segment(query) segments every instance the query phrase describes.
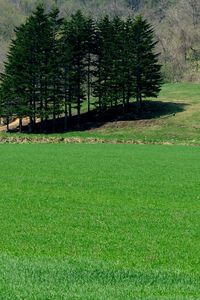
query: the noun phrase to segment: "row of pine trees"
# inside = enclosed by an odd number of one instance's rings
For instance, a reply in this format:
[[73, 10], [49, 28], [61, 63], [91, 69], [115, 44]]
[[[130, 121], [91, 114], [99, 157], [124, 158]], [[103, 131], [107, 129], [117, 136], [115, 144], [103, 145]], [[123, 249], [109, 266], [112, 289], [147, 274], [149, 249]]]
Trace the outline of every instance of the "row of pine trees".
[[0, 78], [0, 115], [9, 123], [10, 119], [19, 118], [20, 131], [22, 127], [22, 118], [29, 117], [29, 131], [34, 133], [37, 120], [40, 120], [42, 125], [41, 130], [45, 132], [48, 119], [52, 121], [52, 130], [56, 132], [56, 120], [61, 117], [63, 121], [63, 130], [68, 130], [73, 113], [76, 109], [77, 127], [81, 125], [81, 110], [91, 111], [94, 106], [100, 115], [109, 109], [113, 110], [119, 106], [128, 109], [131, 101], [136, 101], [137, 109], [141, 109], [142, 99], [148, 97], [156, 97], [160, 91], [161, 83], [161, 67], [158, 62], [158, 56], [155, 52], [156, 42], [154, 38], [154, 32], [150, 24], [140, 16], [134, 19], [130, 18], [124, 20], [118, 17], [111, 19], [107, 16], [95, 22], [91, 17], [86, 17], [79, 11], [72, 15], [70, 19], [66, 20], [60, 18], [58, 9], [53, 9], [48, 13], [40, 4], [26, 22], [15, 30], [15, 39], [12, 40], [4, 72]]

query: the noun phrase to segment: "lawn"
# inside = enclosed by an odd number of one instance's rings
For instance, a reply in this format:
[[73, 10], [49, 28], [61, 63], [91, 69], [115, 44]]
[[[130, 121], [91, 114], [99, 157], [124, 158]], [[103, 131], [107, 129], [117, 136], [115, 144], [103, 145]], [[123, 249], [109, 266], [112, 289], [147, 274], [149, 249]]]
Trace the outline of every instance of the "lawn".
[[200, 291], [200, 258], [199, 254], [200, 244], [200, 162], [199, 158], [200, 152], [199, 147], [140, 145], [86, 145], [67, 145], [61, 144], [49, 145], [1, 145], [0, 218], [0, 299], [122, 299], [199, 299]]

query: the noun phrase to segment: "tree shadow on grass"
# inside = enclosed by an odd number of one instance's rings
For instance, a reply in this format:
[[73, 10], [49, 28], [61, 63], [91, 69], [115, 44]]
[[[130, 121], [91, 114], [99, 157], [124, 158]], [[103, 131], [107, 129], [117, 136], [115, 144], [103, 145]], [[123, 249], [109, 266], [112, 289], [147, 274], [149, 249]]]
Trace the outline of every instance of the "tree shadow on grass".
[[[123, 106], [119, 105], [115, 108], [106, 110], [103, 114], [100, 114], [98, 110], [94, 109], [89, 112], [85, 112], [81, 114], [80, 125], [78, 128], [77, 124], [77, 117], [75, 114], [68, 123], [68, 131], [85, 131], [94, 129], [99, 128], [105, 124], [109, 122], [130, 121], [147, 120], [154, 119], [169, 117], [174, 116], [178, 113], [183, 112], [188, 104], [182, 103], [167, 102], [157, 101], [143, 101], [142, 108], [139, 112], [136, 103], [131, 103], [128, 108], [123, 108]], [[48, 120], [42, 123], [37, 123], [35, 129], [35, 133], [39, 133], [43, 132], [48, 134], [53, 133], [53, 124], [52, 120]], [[64, 133], [64, 118], [62, 117], [57, 119], [55, 125], [56, 133]], [[29, 129], [28, 125], [23, 127], [23, 132], [28, 133]]]
[[[139, 112], [136, 103], [131, 103], [128, 108], [124, 109], [121, 104], [117, 108], [108, 110], [101, 116], [95, 111], [93, 111], [89, 114], [85, 112], [82, 116], [82, 122], [80, 130], [84, 131], [85, 130], [89, 130], [93, 129], [98, 128], [109, 122], [132, 121], [144, 120], [157, 119], [162, 118], [160, 117], [166, 118], [174, 116], [178, 113], [183, 112], [188, 104], [182, 103], [163, 102], [159, 101], [143, 101], [142, 108]], [[76, 129], [76, 116], [74, 119], [74, 129]]]
[[[151, 119], [158, 118], [166, 116], [167, 117], [168, 116], [182, 112], [183, 112], [188, 104], [184, 103], [167, 102], [157, 101], [144, 101], [143, 103], [142, 110], [137, 116], [136, 118], [140, 120], [145, 119]], [[133, 105], [133, 107], [134, 105], [136, 110], [136, 106], [134, 103]]]

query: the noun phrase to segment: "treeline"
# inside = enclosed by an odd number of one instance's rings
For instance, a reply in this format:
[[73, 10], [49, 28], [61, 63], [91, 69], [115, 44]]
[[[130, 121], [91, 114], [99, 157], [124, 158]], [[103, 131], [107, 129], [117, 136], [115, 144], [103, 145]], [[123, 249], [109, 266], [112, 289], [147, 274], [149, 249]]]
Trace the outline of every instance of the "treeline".
[[67, 20], [59, 18], [59, 9], [54, 9], [47, 13], [40, 4], [24, 24], [15, 29], [16, 38], [12, 40], [4, 73], [0, 76], [0, 115], [7, 120], [8, 125], [11, 118], [20, 118], [20, 131], [22, 127], [22, 118], [29, 117], [29, 131], [34, 133], [37, 120], [41, 120], [41, 131], [46, 131], [47, 120], [52, 119], [52, 131], [56, 132], [56, 118], [63, 118], [63, 127], [65, 131], [69, 128], [74, 108], [77, 112], [77, 126], [80, 127], [81, 117], [81, 107], [90, 112], [92, 104], [101, 115], [108, 109], [114, 109], [121, 105], [124, 109], [128, 109], [130, 102], [136, 98], [137, 110], [141, 110], [142, 99], [148, 97], [156, 97], [160, 91], [161, 81], [160, 65], [158, 63], [158, 56], [155, 52], [156, 41], [154, 39], [154, 32], [150, 24], [140, 16], [134, 19], [130, 18], [124, 20], [118, 17], [111, 19], [107, 16], [97, 21], [85, 16], [79, 10]]
[[[49, 11], [53, 5], [58, 5], [61, 17], [68, 18], [79, 9], [87, 16], [92, 16], [95, 20], [101, 18], [107, 14], [112, 18], [117, 15], [125, 19], [129, 16], [135, 16], [139, 14], [143, 15], [151, 23], [155, 29], [155, 35], [158, 42], [155, 50], [160, 53], [159, 61], [162, 66], [162, 73], [166, 82], [189, 81], [200, 83], [200, 74], [199, 70], [200, 62], [200, 0], [39, 0], [44, 3], [46, 9]], [[3, 72], [4, 68], [3, 61], [5, 61], [11, 38], [14, 38], [13, 28], [20, 25], [33, 11], [38, 0], [6, 0], [0, 0], [0, 67], [0, 72]]]

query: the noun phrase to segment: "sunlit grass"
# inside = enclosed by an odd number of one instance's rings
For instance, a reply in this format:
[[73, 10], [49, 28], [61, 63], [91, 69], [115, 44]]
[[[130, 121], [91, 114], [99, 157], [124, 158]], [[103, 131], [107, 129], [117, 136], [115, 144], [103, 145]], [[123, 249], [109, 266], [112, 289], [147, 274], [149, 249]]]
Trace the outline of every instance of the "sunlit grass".
[[200, 164], [198, 148], [170, 146], [97, 145], [61, 145], [1, 145], [1, 149], [0, 214], [0, 230], [1, 234], [0, 245], [0, 294], [3, 299], [138, 299], [156, 299], [161, 296], [170, 299], [198, 299], [200, 288], [199, 254], [200, 240], [199, 232], [200, 220], [199, 172]]
[[[62, 134], [61, 133], [46, 135], [29, 135], [23, 134], [22, 137], [27, 137], [31, 140], [36, 138], [69, 138], [73, 137], [82, 138], [95, 138], [108, 140], [131, 141], [138, 143], [164, 143], [182, 145], [200, 145], [200, 85], [191, 83], [179, 83], [175, 84], [167, 84], [163, 85], [162, 91], [157, 99], [152, 100], [151, 110], [152, 108], [154, 113], [149, 112], [149, 117], [143, 117], [139, 120], [135, 120], [135, 115], [133, 120], [120, 120], [113, 122], [106, 122], [99, 125], [100, 126], [93, 125], [90, 130], [72, 131]], [[11, 134], [1, 133], [0, 138], [5, 140], [8, 137], [20, 137], [20, 134]], [[86, 108], [86, 105], [83, 106], [83, 112]], [[148, 110], [144, 113], [148, 116]]]

